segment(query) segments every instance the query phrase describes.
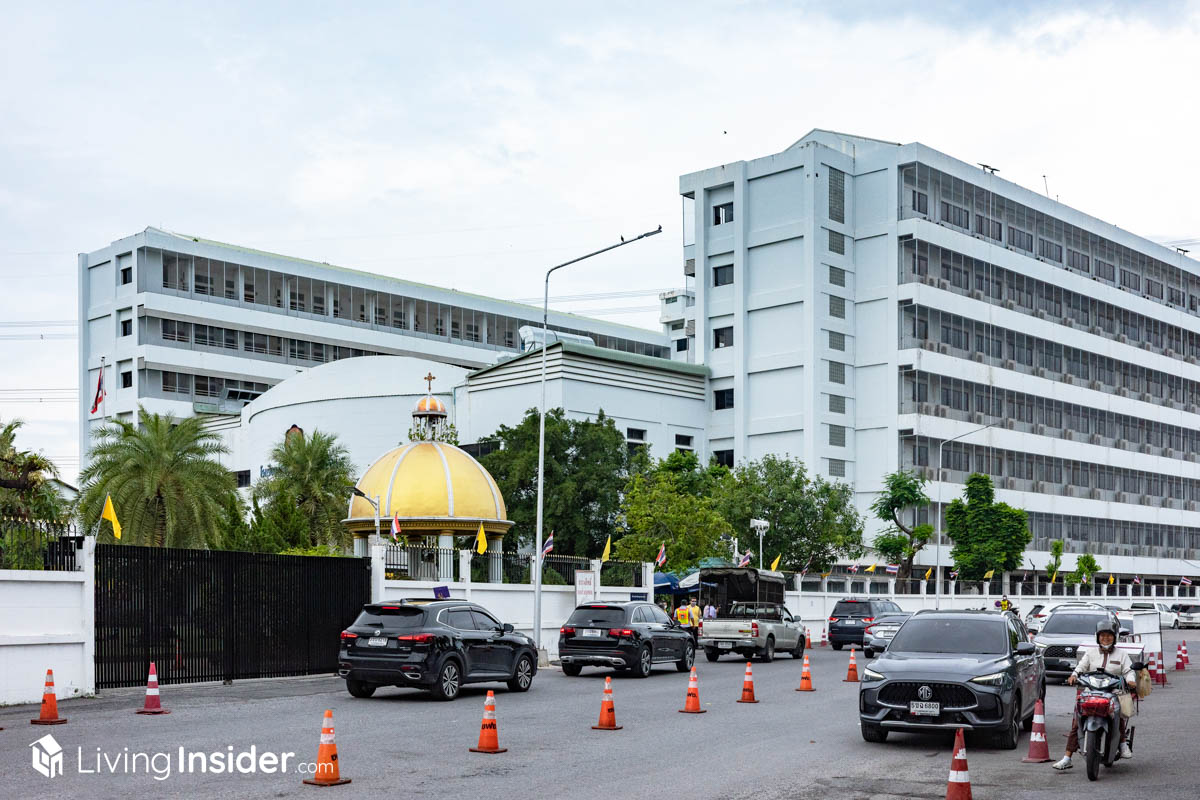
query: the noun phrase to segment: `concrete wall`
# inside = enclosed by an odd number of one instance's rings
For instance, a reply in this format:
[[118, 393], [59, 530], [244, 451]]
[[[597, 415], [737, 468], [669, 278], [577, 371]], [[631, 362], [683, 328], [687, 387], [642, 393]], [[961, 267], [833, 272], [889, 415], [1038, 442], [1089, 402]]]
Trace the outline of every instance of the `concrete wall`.
[[94, 639], [94, 555], [95, 541], [93, 537], [85, 537], [84, 549], [80, 556], [83, 568], [78, 572], [0, 570], [0, 705], [40, 702], [47, 668], [53, 670], [58, 699], [95, 694]]

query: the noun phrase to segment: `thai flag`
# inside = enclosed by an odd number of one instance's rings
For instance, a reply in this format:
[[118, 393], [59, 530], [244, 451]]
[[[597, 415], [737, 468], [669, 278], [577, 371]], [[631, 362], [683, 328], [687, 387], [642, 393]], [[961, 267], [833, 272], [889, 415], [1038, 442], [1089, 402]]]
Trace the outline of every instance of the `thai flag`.
[[889, 564], [886, 567], [886, 574], [897, 574], [898, 572], [899, 565]]
[[663, 543], [660, 547], [658, 554], [655, 560], [655, 566], [663, 566], [666, 560], [665, 543]]
[[738, 565], [740, 567], [744, 567], [750, 564], [752, 552], [748, 550], [741, 556]]
[[1135, 585], [1140, 585], [1141, 581], [1139, 576], [1135, 576], [1131, 582]]
[[93, 404], [89, 413], [96, 413], [100, 407], [105, 397], [105, 392], [103, 386], [104, 369], [101, 368], [99, 375], [96, 391]]
[[391, 525], [391, 535], [393, 542], [398, 544], [398, 537], [401, 532], [401, 528], [398, 517], [398, 512], [396, 512]]
[[852, 564], [847, 570], [851, 573], [857, 573], [859, 570], [859, 565], [857, 564]]
[[957, 578], [959, 572], [956, 570], [949, 572], [951, 578]]
[[1189, 578], [1185, 577], [1181, 577], [1180, 581], [1180, 585], [1191, 586], [1192, 582]]
[[553, 530], [550, 535], [544, 543], [544, 546], [540, 557], [544, 560], [547, 555], [551, 553], [553, 549], [554, 535]]

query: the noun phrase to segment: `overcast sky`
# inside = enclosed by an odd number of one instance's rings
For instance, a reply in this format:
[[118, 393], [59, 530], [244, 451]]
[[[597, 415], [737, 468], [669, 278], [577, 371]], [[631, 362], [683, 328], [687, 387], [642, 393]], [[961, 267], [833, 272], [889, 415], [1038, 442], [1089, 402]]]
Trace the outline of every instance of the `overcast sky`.
[[[897, 12], [897, 4], [717, 3], [341, 3], [45, 4], [3, 1], [0, 52], [0, 418], [28, 421], [20, 444], [57, 458], [68, 481], [77, 474], [77, 401], [53, 402], [76, 387], [77, 341], [13, 337], [72, 336], [77, 313], [75, 255], [152, 226], [506, 298], [537, 298], [546, 266], [661, 224], [665, 234], [555, 275], [554, 295], [666, 289], [681, 284], [679, 174], [778, 152], [816, 126], [934, 147], [966, 161], [996, 164], [1004, 177], [1041, 191], [1044, 179], [1062, 201], [1135, 232], [1165, 241], [1200, 237], [1197, 77], [1200, 73], [1200, 4], [922, 3], [920, 12]], [[559, 303], [562, 310], [636, 309], [604, 318], [656, 328], [655, 297]], [[48, 402], [12, 402], [33, 395]]]

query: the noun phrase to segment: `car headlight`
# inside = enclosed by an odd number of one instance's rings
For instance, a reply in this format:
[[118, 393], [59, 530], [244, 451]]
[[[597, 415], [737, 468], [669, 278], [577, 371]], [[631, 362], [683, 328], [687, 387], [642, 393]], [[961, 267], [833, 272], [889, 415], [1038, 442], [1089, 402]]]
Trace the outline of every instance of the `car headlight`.
[[1003, 672], [998, 672], [987, 675], [975, 677], [970, 679], [971, 682], [983, 685], [994, 686], [999, 686], [1003, 684], [1007, 674]]
[[861, 681], [864, 682], [880, 681], [885, 679], [884, 675], [868, 667], [863, 670]]

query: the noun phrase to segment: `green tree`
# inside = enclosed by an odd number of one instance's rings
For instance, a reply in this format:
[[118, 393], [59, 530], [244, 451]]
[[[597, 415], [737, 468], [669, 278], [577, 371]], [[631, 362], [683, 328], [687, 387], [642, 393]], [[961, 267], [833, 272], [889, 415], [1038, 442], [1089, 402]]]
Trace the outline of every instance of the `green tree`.
[[[601, 411], [596, 420], [570, 420], [560, 408], [548, 411], [545, 424], [544, 537], [554, 532], [556, 554], [598, 557], [616, 523], [623, 488], [630, 473], [631, 455], [624, 438], [611, 419]], [[483, 466], [492, 474], [506, 502], [509, 517], [515, 524], [506, 537], [505, 547], [514, 549], [533, 540], [536, 522], [538, 444], [538, 411], [530, 408], [520, 423], [513, 427], [503, 425], [486, 441], [499, 446], [479, 459]]]
[[872, 511], [878, 519], [891, 524], [874, 539], [873, 547], [885, 560], [899, 564], [897, 587], [902, 590], [906, 586], [903, 582], [911, 576], [914, 558], [928, 542], [933, 533], [933, 527], [927, 524], [906, 525], [902, 520], [905, 511], [910, 508], [914, 510], [928, 505], [931, 501], [924, 491], [925, 477], [901, 469], [884, 476], [884, 490], [871, 506]]
[[946, 526], [948, 535], [954, 543], [951, 554], [962, 580], [980, 580], [987, 570], [1011, 571], [1020, 565], [1023, 553], [1032, 538], [1028, 529], [1026, 512], [994, 501], [994, 489], [990, 476], [973, 472], [966, 480], [966, 502], [957, 498], [946, 508]]
[[[216, 459], [227, 451], [218, 434], [205, 429], [201, 417], [190, 417], [177, 421], [169, 416], [156, 414], [139, 407], [137, 424], [115, 419], [94, 432], [89, 464], [81, 473], [80, 515], [87, 529], [97, 524], [107, 495], [111, 496], [123, 533], [120, 543], [172, 547], [207, 547], [220, 545], [225, 506], [236, 485], [235, 477]], [[111, 532], [106, 522], [102, 535], [111, 541]]]
[[1064, 543], [1058, 539], [1050, 543], [1050, 553], [1051, 555], [1046, 568], [1048, 573], [1052, 576], [1057, 576], [1061, 568], [1062, 558], [1064, 551]]
[[1073, 584], [1090, 583], [1096, 573], [1100, 571], [1100, 566], [1093, 556], [1089, 553], [1085, 552], [1078, 557], [1077, 564], [1075, 571], [1068, 576], [1067, 580]]
[[647, 562], [655, 560], [660, 547], [666, 544], [667, 568], [676, 571], [698, 565], [701, 559], [717, 556], [725, 551], [719, 537], [733, 533], [728, 523], [714, 507], [711, 500], [681, 491], [675, 479], [669, 472], [662, 471], [649, 475], [636, 475], [631, 478], [624, 495], [619, 519], [622, 535], [614, 540], [613, 551], [616, 559]]
[[819, 475], [809, 476], [802, 461], [768, 454], [760, 460], [743, 463], [731, 471], [720, 468], [707, 472], [716, 507], [729, 523], [743, 548], [758, 549], [758, 539], [750, 530], [750, 519], [757, 518], [770, 522], [770, 528], [763, 538], [763, 564], [768, 565], [780, 554], [782, 568], [796, 571], [826, 568], [842, 556], [856, 557], [863, 552], [863, 519], [854, 506], [852, 489], [845, 483], [827, 481]]
[[255, 500], [268, 507], [291, 507], [299, 510], [307, 528], [307, 540], [302, 546], [325, 544], [342, 545], [348, 543], [350, 535], [342, 524], [355, 480], [355, 469], [344, 446], [339, 443], [336, 436], [315, 430], [308, 434], [296, 432], [286, 434], [270, 453], [271, 465], [267, 476], [257, 482], [253, 491]]
[[69, 507], [57, 490], [53, 482], [58, 476], [57, 467], [42, 454], [18, 449], [15, 443], [17, 433], [23, 425], [23, 421], [14, 419], [0, 426], [0, 517], [16, 517], [40, 520], [62, 520], [68, 515]]

